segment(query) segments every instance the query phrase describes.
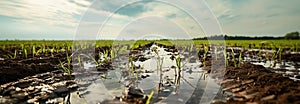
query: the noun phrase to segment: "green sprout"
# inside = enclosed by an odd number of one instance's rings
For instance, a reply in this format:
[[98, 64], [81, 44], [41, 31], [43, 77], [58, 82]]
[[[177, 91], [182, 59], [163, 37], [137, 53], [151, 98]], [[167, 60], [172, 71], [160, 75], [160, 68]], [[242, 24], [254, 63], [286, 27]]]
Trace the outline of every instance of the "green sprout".
[[71, 71], [70, 70], [72, 69], [70, 69], [68, 64], [68, 67], [65, 67], [61, 61], [59, 60], [61, 68], [63, 69], [63, 72], [68, 73], [66, 74], [71, 75]]
[[[180, 53], [176, 59], [176, 65], [178, 68], [178, 77], [176, 73], [175, 77], [176, 91], [175, 92], [177, 93], [179, 87], [181, 74], [181, 60]], [[176, 78], [176, 76], [177, 76], [177, 77]]]
[[34, 57], [36, 53], [36, 48], [34, 44], [32, 47], [32, 57]]
[[26, 57], [27, 59], [27, 49], [23, 49], [25, 59]]
[[146, 102], [146, 104], [150, 104], [154, 94], [154, 90], [152, 90]]
[[70, 58], [67, 52], [66, 51], [66, 56], [68, 69], [72, 68], [71, 67], [71, 56]]
[[54, 54], [53, 54], [55, 50], [54, 47], [51, 49], [50, 50], [51, 56], [54, 57]]
[[243, 59], [242, 58], [242, 50], [239, 55], [239, 60], [238, 67], [240, 67]]
[[[79, 54], [85, 56], [93, 60], [96, 65], [97, 66], [101, 65], [100, 64], [93, 56], [84, 54]], [[99, 57], [100, 57], [100, 56], [99, 55]]]
[[223, 53], [225, 61], [225, 67], [227, 67], [228, 66], [227, 53], [225, 48], [223, 52]]
[[232, 47], [231, 49], [232, 53], [231, 54], [234, 64], [234, 67], [237, 67], [237, 64], [235, 58], [234, 51]]
[[178, 69], [178, 73], [182, 72], [181, 71], [181, 62], [180, 53], [176, 59], [176, 65]]
[[79, 54], [77, 57], [78, 62], [80, 66], [80, 68], [83, 68], [83, 63], [81, 62], [81, 58]]
[[113, 59], [116, 55], [116, 51], [115, 53], [114, 49], [110, 49], [110, 59]]
[[46, 49], [45, 44], [42, 44], [42, 53], [46, 53], [47, 52]]
[[66, 51], [66, 55], [67, 67], [64, 66], [63, 62], [60, 61], [62, 60], [59, 60], [60, 64], [60, 66], [63, 70], [63, 72], [67, 73], [71, 78], [71, 56], [70, 58], [68, 54]]
[[134, 73], [135, 69], [133, 61], [133, 57], [131, 57], [133, 56], [129, 57], [129, 60], [131, 68], [131, 72]]
[[160, 77], [159, 88], [158, 88], [159, 90], [162, 84], [162, 74], [163, 76], [162, 71], [162, 67], [164, 58], [163, 57], [161, 58], [158, 52], [157, 47], [153, 47], [152, 49], [155, 53], [157, 56], [158, 61], [157, 62], [157, 75], [159, 70], [160, 74]]
[[280, 47], [277, 53], [278, 57], [279, 55], [279, 60], [282, 60], [282, 49]]
[[203, 62], [204, 68], [206, 65], [206, 61], [208, 50], [209, 52], [208, 46], [205, 45], [204, 48], [204, 53]]

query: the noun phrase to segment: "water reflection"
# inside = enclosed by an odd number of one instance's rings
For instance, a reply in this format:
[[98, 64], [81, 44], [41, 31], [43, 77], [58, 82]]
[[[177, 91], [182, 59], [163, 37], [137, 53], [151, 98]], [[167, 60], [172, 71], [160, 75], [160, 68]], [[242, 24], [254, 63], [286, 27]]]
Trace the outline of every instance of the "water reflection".
[[[130, 56], [124, 55], [119, 56], [114, 59], [113, 64], [114, 70], [103, 72], [95, 71], [95, 65], [89, 63], [85, 63], [86, 70], [81, 72], [77, 71], [76, 78], [82, 90], [79, 93], [87, 103], [91, 104], [115, 99], [115, 97], [120, 97], [124, 96], [125, 88], [127, 86], [133, 86], [142, 89], [146, 95], [150, 95], [151, 91], [155, 91], [154, 95], [152, 99], [151, 103], [198, 103], [208, 82], [211, 81], [208, 77], [204, 72], [200, 66], [202, 64], [196, 59], [195, 61], [196, 54], [186, 55], [178, 55], [183, 53], [174, 52], [170, 52], [166, 51], [167, 49], [154, 44], [150, 47], [145, 50], [142, 50], [136, 54], [131, 54]], [[170, 57], [181, 58], [180, 64], [181, 62], [180, 68], [178, 68], [178, 62]], [[140, 56], [146, 59], [146, 60], [139, 61]], [[213, 84], [217, 87], [220, 85]], [[133, 59], [137, 57], [137, 61]], [[213, 93], [219, 93], [218, 91]], [[210, 83], [215, 83], [214, 81]]]

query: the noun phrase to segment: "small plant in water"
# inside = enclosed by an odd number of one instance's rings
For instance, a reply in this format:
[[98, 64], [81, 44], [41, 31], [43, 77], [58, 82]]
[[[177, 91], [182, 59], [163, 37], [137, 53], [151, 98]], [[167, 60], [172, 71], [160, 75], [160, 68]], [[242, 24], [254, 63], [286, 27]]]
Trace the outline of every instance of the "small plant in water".
[[206, 65], [206, 60], [208, 52], [209, 51], [208, 46], [205, 45], [204, 48], [204, 53], [203, 62], [204, 68]]
[[[181, 71], [181, 62], [180, 53], [176, 59], [176, 65], [178, 69], [178, 73], [182, 72]], [[176, 73], [176, 75], [177, 75], [177, 74]]]
[[175, 90], [176, 88], [175, 92], [177, 93], [179, 88], [181, 73], [181, 60], [180, 53], [176, 59], [176, 65], [178, 69], [178, 73], [177, 71], [178, 75], [178, 77], [176, 73], [175, 77], [175, 86], [176, 86]]
[[[135, 70], [135, 66], [133, 62], [133, 56], [130, 56], [128, 62], [129, 62], [128, 67], [128, 73], [131, 80], [132, 78], [133, 73], [134, 75]], [[137, 72], [135, 78], [136, 76], [136, 81], [138, 79], [138, 75]]]
[[147, 102], [146, 100], [146, 104], [150, 104], [154, 94], [154, 90], [153, 89], [148, 97]]
[[235, 58], [235, 54], [233, 48], [231, 48], [231, 52], [232, 50], [231, 55], [234, 63], [234, 67], [237, 67], [236, 59]]
[[158, 92], [159, 91], [162, 84], [162, 74], [163, 76], [162, 71], [163, 60], [164, 58], [163, 57], [161, 58], [158, 52], [157, 47], [153, 47], [152, 49], [155, 53], [157, 56], [157, 61], [158, 59], [157, 64], [157, 75], [159, 71], [160, 77], [159, 86], [158, 90], [159, 88]]
[[77, 58], [80, 68], [83, 68], [83, 63], [81, 62], [81, 58], [79, 54], [77, 57]]

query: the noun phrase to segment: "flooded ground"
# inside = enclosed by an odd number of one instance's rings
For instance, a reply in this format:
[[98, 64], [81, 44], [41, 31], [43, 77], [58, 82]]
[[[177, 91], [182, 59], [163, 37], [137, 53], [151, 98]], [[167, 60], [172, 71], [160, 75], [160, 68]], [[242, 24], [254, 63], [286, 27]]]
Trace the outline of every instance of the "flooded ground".
[[[213, 95], [218, 95], [219, 100], [225, 100], [220, 93], [219, 88], [220, 86], [210, 79], [204, 70], [200, 66], [202, 62], [199, 62], [197, 54], [192, 55], [187, 52], [179, 53], [169, 49], [154, 44], [150, 47], [146, 47], [144, 50], [139, 50], [133, 54], [129, 55], [122, 55], [116, 58], [112, 61], [113, 66], [113, 70], [107, 72], [96, 74], [82, 75], [82, 72], [78, 71], [77, 75], [75, 75], [81, 90], [80, 94], [88, 103], [109, 102], [106, 100], [114, 100], [117, 98], [122, 99], [126, 90], [129, 86], [133, 86], [142, 90], [145, 95], [149, 95], [153, 91], [155, 92], [152, 99], [151, 103], [199, 103], [206, 88], [208, 82], [213, 83], [216, 90]], [[97, 67], [93, 64], [87, 64], [84, 66], [90, 66], [85, 70], [89, 73], [97, 72]], [[180, 57], [181, 68], [179, 70], [176, 62], [177, 58]], [[131, 101], [125, 101], [129, 103]]]
[[[102, 63], [95, 63], [93, 58], [86, 55], [81, 61], [82, 64], [73, 61], [73, 68], [72, 75], [68, 75], [62, 71], [53, 71], [27, 77], [18, 81], [2, 84], [0, 91], [0, 103], [51, 103], [92, 104], [98, 103], [103, 104], [132, 104], [130, 103], [143, 104], [147, 102], [160, 104], [167, 103], [184, 103], [188, 104], [209, 103], [244, 103], [248, 102], [255, 103], [266, 103], [275, 102], [288, 103], [289, 99], [296, 103], [298, 94], [296, 93], [300, 93], [300, 88], [298, 84], [300, 76], [298, 53], [283, 52], [278, 55], [279, 51], [251, 49], [246, 49], [231, 47], [227, 48], [226, 57], [224, 61], [224, 52], [222, 48], [218, 49], [214, 47], [202, 47], [198, 50], [181, 47], [171, 47], [155, 43], [151, 43], [120, 54], [111, 59], [107, 59], [103, 55], [98, 58], [102, 60]], [[50, 63], [48, 64], [39, 64], [27, 65], [33, 72], [37, 66], [49, 66], [47, 69], [58, 67], [53, 65], [54, 61], [48, 62], [44, 60], [39, 63]], [[39, 59], [34, 58], [19, 62], [31, 62]], [[58, 58], [62, 55], [58, 54], [55, 58]], [[3, 61], [3, 65], [10, 62]], [[2, 68], [10, 68], [5, 66]]]

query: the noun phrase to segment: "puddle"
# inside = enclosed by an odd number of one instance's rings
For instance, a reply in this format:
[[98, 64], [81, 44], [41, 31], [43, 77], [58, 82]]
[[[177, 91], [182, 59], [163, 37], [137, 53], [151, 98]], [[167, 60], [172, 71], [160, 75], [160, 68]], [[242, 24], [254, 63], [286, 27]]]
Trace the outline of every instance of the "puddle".
[[[177, 65], [175, 59], [179, 57], [178, 53], [167, 52], [165, 48], [153, 44], [150, 48], [141, 51], [137, 54], [133, 54], [133, 56], [137, 55], [140, 57], [146, 58], [147, 60], [138, 61], [140, 60], [130, 62], [127, 60], [130, 60], [128, 56], [124, 55], [117, 57], [113, 62], [113, 70], [105, 72], [101, 72], [97, 70], [95, 65], [90, 63], [84, 63], [84, 70], [79, 70], [75, 72], [76, 80], [80, 88], [79, 93], [77, 92], [72, 93], [71, 102], [80, 100], [89, 104], [93, 104], [105, 101], [106, 100], [113, 100], [116, 96], [121, 97], [125, 90], [125, 86], [134, 86], [139, 88], [143, 90], [146, 95], [148, 95], [153, 91], [155, 91], [154, 95], [152, 99], [152, 103], [200, 103], [200, 98], [201, 100], [203, 94], [207, 96], [202, 99], [210, 101], [209, 97], [214, 98], [215, 94], [219, 96], [218, 99], [225, 101], [224, 97], [221, 96], [221, 91], [217, 90], [212, 90], [208, 95], [204, 94], [204, 90], [205, 90], [207, 86], [214, 89], [219, 89], [220, 85], [216, 84], [214, 80], [209, 78], [205, 73], [200, 66], [201, 65], [199, 61], [196, 56], [190, 55], [180, 55], [181, 61], [181, 71], [178, 70]], [[173, 61], [171, 57], [172, 54], [175, 58]], [[157, 53], [152, 50], [156, 49]], [[133, 69], [132, 65], [134, 65], [134, 72]]]
[[[298, 67], [299, 63], [300, 62], [295, 62], [284, 60], [272, 59], [274, 60], [267, 59], [267, 57], [263, 55], [270, 54], [277, 52], [273, 50], [257, 49], [244, 49], [245, 51], [243, 59], [243, 62], [249, 62], [256, 65], [261, 65], [273, 72], [276, 73], [284, 75], [282, 76], [287, 76], [291, 79], [296, 80], [300, 80], [300, 79], [296, 78], [294, 78], [298, 75], [300, 75], [300, 68]], [[253, 53], [251, 52], [263, 53], [262, 56], [258, 56], [254, 54], [255, 55], [246, 54], [249, 53]], [[241, 48], [234, 48], [232, 49], [239, 50], [244, 50]], [[295, 52], [294, 52], [290, 52], [290, 54], [300, 54]], [[270, 59], [273, 56], [269, 56]], [[263, 56], [264, 58], [261, 57]], [[286, 51], [285, 53], [287, 53]]]

